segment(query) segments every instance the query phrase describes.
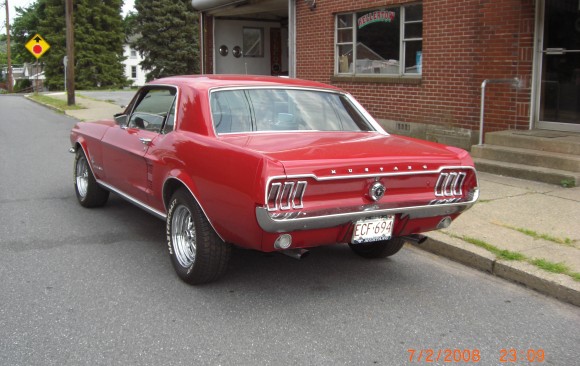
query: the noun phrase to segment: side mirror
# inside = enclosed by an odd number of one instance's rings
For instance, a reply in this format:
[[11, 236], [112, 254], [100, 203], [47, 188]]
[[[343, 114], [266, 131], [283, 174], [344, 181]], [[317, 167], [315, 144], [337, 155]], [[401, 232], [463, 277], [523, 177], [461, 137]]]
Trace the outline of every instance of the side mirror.
[[126, 125], [127, 115], [120, 113], [118, 113], [114, 115], [114, 119], [117, 124], [121, 126]]

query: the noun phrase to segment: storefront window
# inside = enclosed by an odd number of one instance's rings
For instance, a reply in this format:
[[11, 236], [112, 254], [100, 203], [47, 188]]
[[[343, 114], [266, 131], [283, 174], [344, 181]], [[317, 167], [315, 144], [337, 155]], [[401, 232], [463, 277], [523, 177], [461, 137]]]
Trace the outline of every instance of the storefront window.
[[367, 11], [336, 15], [336, 74], [385, 76], [404, 75], [420, 75], [422, 71], [422, 4], [414, 4], [405, 6], [385, 8]]

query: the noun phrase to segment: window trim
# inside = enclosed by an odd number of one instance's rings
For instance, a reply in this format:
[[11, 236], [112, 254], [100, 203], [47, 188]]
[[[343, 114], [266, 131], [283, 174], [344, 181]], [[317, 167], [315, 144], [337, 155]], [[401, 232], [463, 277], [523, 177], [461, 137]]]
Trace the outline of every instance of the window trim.
[[[355, 108], [372, 130], [364, 132], [369, 133], [379, 133], [385, 135], [389, 135], [372, 115], [349, 93], [337, 90], [321, 88], [311, 87], [277, 86], [273, 85], [271, 86], [246, 86], [242, 87], [238, 86], [228, 87], [220, 87], [210, 88], [208, 91], [208, 99], [211, 103], [212, 94], [217, 92], [224, 91], [251, 90], [290, 90], [316, 92], [320, 92], [344, 96]], [[213, 132], [216, 137], [239, 134], [261, 134], [272, 133], [272, 131], [228, 132], [218, 133], [215, 126], [215, 122], [213, 119], [213, 114], [210, 106], [211, 123]], [[298, 133], [299, 129], [292, 131], [277, 131], [277, 133]], [[321, 131], [303, 130], [302, 133], [315, 133]]]
[[[156, 90], [174, 90], [175, 94], [174, 99], [167, 112], [168, 116], [172, 107], [175, 105], [175, 113], [173, 116], [173, 127], [172, 132], [176, 129], [178, 113], [178, 108], [177, 108], [180, 95], [180, 91], [178, 87], [174, 85], [164, 84], [151, 84], [140, 88], [123, 114], [116, 115], [116, 118], [124, 118], [124, 122], [121, 127], [125, 129], [130, 128], [129, 124], [132, 116], [136, 108], [147, 94], [149, 91]], [[165, 127], [167, 123], [167, 117], [163, 122], [157, 134], [166, 134]]]
[[[405, 73], [406, 55], [406, 49], [407, 43], [412, 42], [423, 41], [423, 35], [420, 37], [405, 38], [405, 26], [411, 24], [423, 24], [423, 16], [418, 20], [406, 21], [406, 7], [419, 5], [423, 6], [423, 3], [412, 3], [408, 4], [402, 4], [384, 7], [384, 9], [397, 9], [400, 15], [399, 34], [399, 72], [396, 74], [386, 74], [356, 73], [357, 47], [357, 13], [364, 12], [364, 9], [338, 13], [334, 13], [334, 56], [333, 60], [334, 64], [334, 74], [331, 78], [332, 81], [350, 81], [354, 82], [358, 81], [381, 82], [394, 83], [406, 80], [408, 84], [421, 84], [422, 73]], [[353, 65], [352, 71], [340, 72], [340, 65], [339, 46], [352, 45]], [[349, 42], [339, 42], [339, 31], [348, 29], [352, 28], [352, 40]], [[339, 16], [351, 15], [352, 19], [352, 26], [339, 28]], [[376, 7], [367, 9], [369, 12], [379, 10], [379, 8]]]

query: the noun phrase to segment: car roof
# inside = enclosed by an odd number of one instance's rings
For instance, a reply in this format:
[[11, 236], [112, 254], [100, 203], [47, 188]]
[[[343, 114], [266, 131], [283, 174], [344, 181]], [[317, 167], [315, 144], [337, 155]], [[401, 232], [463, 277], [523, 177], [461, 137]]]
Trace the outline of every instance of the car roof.
[[325, 89], [343, 92], [343, 90], [333, 86], [317, 82], [285, 77], [279, 77], [255, 75], [227, 75], [223, 74], [215, 75], [209, 74], [207, 75], [191, 75], [173, 76], [154, 80], [147, 84], [152, 85], [164, 85], [189, 86], [199, 90], [204, 89], [208, 90], [213, 88], [230, 87], [289, 87]]

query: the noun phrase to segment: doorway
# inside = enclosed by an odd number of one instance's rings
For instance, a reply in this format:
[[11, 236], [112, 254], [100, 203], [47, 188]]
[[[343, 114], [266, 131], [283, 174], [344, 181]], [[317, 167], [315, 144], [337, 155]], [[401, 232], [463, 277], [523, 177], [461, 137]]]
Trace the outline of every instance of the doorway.
[[580, 0], [545, 0], [540, 2], [540, 17], [539, 28], [541, 51], [539, 63], [539, 72], [540, 76], [537, 109], [538, 122], [537, 127], [543, 129], [566, 131], [580, 131]]

